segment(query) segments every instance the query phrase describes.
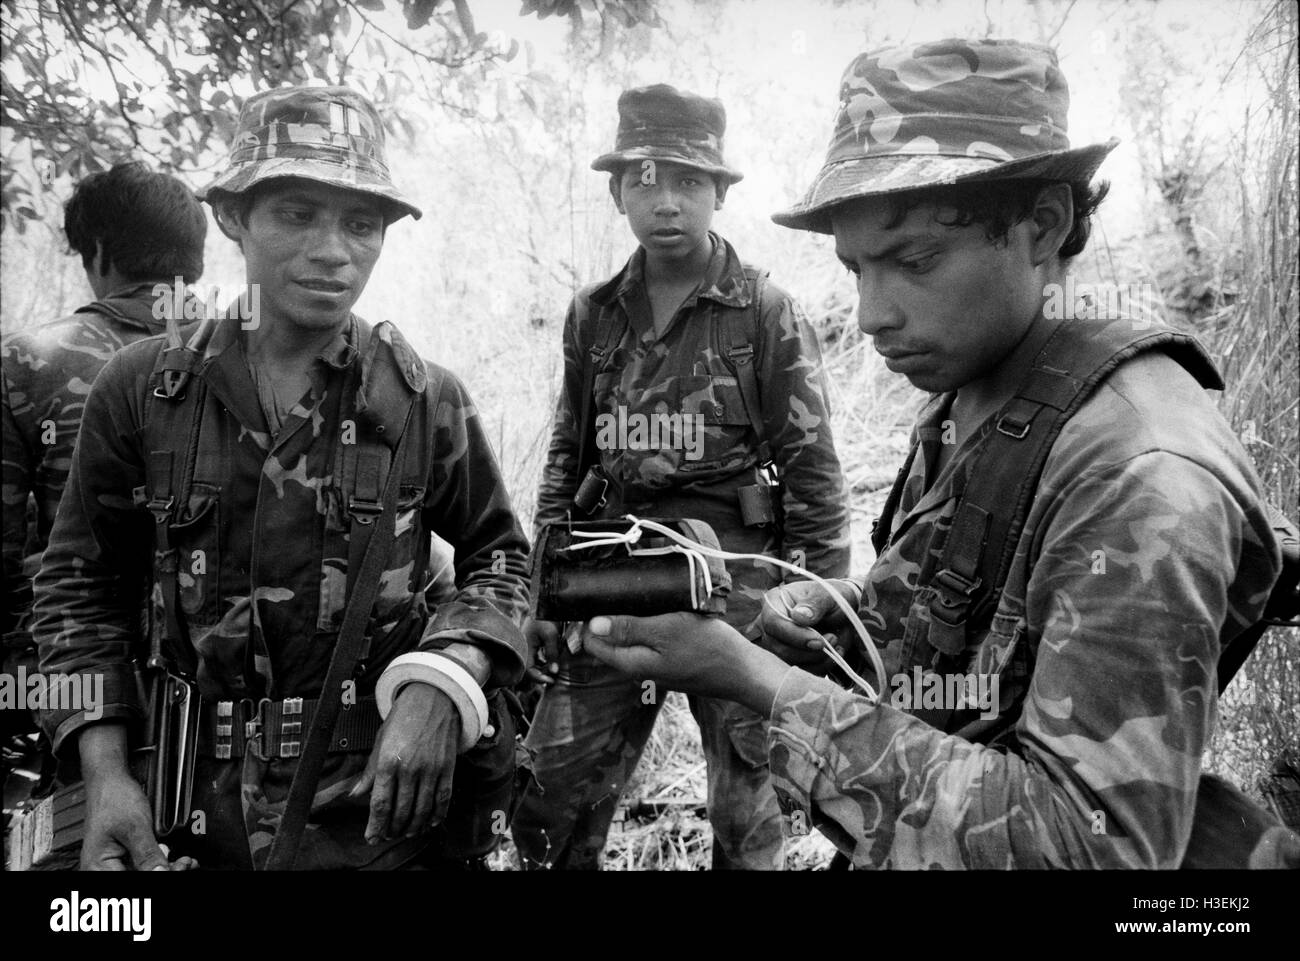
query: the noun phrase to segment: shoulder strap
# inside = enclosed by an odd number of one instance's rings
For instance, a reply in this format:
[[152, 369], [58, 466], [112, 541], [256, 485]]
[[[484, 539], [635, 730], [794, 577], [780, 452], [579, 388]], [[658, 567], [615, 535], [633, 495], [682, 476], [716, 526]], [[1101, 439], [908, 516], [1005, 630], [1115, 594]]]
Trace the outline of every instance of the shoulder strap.
[[[407, 412], [416, 408], [424, 394], [436, 399], [440, 395], [444, 370], [436, 365], [427, 365], [394, 326], [387, 322], [376, 325], [359, 344], [359, 356], [348, 379], [345, 396], [355, 398], [351, 421], [352, 443], [336, 443], [335, 462], [336, 490], [342, 515], [340, 529], [326, 532], [328, 557], [347, 556], [346, 597], [351, 597], [362, 571], [364, 547], [376, 520], [384, 513], [384, 480], [391, 468], [400, 438], [405, 437]], [[422, 587], [430, 549], [429, 538], [422, 537], [415, 556], [412, 583]], [[432, 455], [418, 447], [410, 457]], [[366, 659], [369, 651], [364, 645], [358, 660]], [[420, 476], [427, 476], [427, 465], [421, 465]], [[432, 416], [436, 407], [426, 412]]]
[[579, 456], [577, 476], [580, 481], [587, 471], [598, 459], [594, 449], [594, 383], [599, 366], [616, 344], [624, 325], [615, 323], [611, 315], [616, 312], [595, 309], [595, 330], [587, 331], [592, 312], [586, 289], [578, 292], [574, 298], [575, 326], [579, 349], [583, 351], [582, 411], [579, 426], [580, 431]]
[[1123, 362], [1143, 352], [1160, 349], [1174, 357], [1207, 388], [1223, 386], [1205, 350], [1191, 336], [1164, 329], [1137, 331], [1128, 322], [1112, 323], [1100, 329], [1069, 321], [1061, 324], [1043, 348], [1017, 394], [995, 416], [995, 425], [967, 477], [941, 557], [929, 582], [937, 591], [930, 607], [930, 644], [945, 654], [956, 654], [965, 647], [968, 625], [983, 624], [995, 610], [1025, 521], [1048, 455], [1063, 426], [1106, 377]]
[[150, 511], [154, 519], [156, 567], [164, 614], [163, 635], [153, 632], [147, 668], [165, 667], [161, 643], [165, 638], [176, 655], [189, 650], [186, 626], [179, 614], [179, 558], [171, 542], [171, 526], [188, 498], [196, 461], [205, 387], [201, 378], [192, 384], [213, 328], [211, 320], [203, 322], [187, 343], [182, 343], [178, 323], [169, 319], [165, 346], [159, 350], [148, 383], [143, 434], [145, 442], [145, 484], [133, 491], [136, 503]]
[[903, 465], [899, 470], [879, 515], [873, 523], [870, 539], [877, 558], [883, 552], [889, 540], [894, 517], [900, 504], [903, 491], [919, 448], [919, 442], [912, 444]]
[[734, 371], [744, 407], [756, 439], [760, 467], [771, 468], [774, 463], [771, 445], [763, 419], [760, 393], [755, 362], [755, 345], [761, 336], [762, 302], [769, 271], [745, 267], [745, 274], [752, 287], [750, 306], [747, 311], [728, 311], [725, 332], [724, 356]]

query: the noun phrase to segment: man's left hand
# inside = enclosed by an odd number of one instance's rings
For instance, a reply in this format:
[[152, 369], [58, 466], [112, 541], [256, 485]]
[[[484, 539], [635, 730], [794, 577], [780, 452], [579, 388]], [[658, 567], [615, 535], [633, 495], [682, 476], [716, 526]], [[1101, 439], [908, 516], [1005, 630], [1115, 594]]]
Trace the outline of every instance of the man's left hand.
[[445, 819], [452, 792], [452, 782], [460, 735], [460, 716], [449, 696], [431, 685], [417, 682], [405, 685], [399, 692], [372, 751], [365, 772], [349, 794], [354, 797], [370, 791], [370, 817], [364, 834], [368, 844], [403, 836], [414, 837]]

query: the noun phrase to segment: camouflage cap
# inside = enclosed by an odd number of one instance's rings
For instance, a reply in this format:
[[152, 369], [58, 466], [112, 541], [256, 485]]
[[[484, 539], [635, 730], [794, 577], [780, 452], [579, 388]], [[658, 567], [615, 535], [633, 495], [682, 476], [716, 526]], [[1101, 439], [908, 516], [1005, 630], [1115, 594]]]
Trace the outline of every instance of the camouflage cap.
[[830, 234], [830, 209], [851, 199], [971, 181], [1018, 178], [1062, 180], [1090, 179], [1117, 139], [1071, 150], [1067, 134], [1068, 87], [1052, 47], [1016, 41], [951, 39], [879, 49], [856, 57], [843, 74], [835, 129], [823, 167], [802, 200], [788, 210], [772, 215], [776, 224]]
[[742, 173], [726, 164], [722, 153], [726, 122], [725, 109], [720, 101], [683, 91], [666, 84], [624, 90], [618, 101], [619, 123], [614, 151], [600, 156], [591, 165], [594, 170], [616, 172], [625, 164], [649, 160], [679, 163], [706, 171], [734, 184], [744, 178]]
[[229, 169], [197, 193], [200, 199], [211, 201], [214, 192], [241, 193], [271, 178], [296, 177], [369, 194], [388, 200], [400, 213], [420, 218], [422, 213], [392, 183], [386, 160], [383, 126], [375, 106], [351, 88], [339, 86], [296, 86], [258, 93], [247, 100], [241, 110], [231, 152]]

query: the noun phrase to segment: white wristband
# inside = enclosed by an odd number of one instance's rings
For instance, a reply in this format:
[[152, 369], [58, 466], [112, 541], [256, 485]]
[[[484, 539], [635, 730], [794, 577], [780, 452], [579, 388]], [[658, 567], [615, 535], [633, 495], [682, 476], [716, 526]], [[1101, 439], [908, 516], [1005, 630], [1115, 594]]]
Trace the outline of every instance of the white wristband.
[[459, 751], [463, 753], [475, 745], [488, 727], [488, 711], [486, 699], [480, 687], [466, 670], [450, 659], [438, 653], [417, 651], [401, 655], [393, 660], [383, 672], [378, 680], [375, 692], [381, 719], [386, 719], [396, 696], [406, 684], [416, 682], [429, 684], [446, 694], [455, 704], [461, 719], [461, 739]]

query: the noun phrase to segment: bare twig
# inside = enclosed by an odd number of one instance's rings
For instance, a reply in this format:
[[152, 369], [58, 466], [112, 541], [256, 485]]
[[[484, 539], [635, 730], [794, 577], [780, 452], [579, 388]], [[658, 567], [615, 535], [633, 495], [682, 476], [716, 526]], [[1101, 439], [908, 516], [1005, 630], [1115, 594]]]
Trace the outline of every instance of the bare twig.
[[1078, 0], [1070, 0], [1065, 12], [1062, 16], [1060, 21], [1048, 36], [1045, 42], [1050, 45], [1054, 40], [1067, 21], [1070, 14]]

